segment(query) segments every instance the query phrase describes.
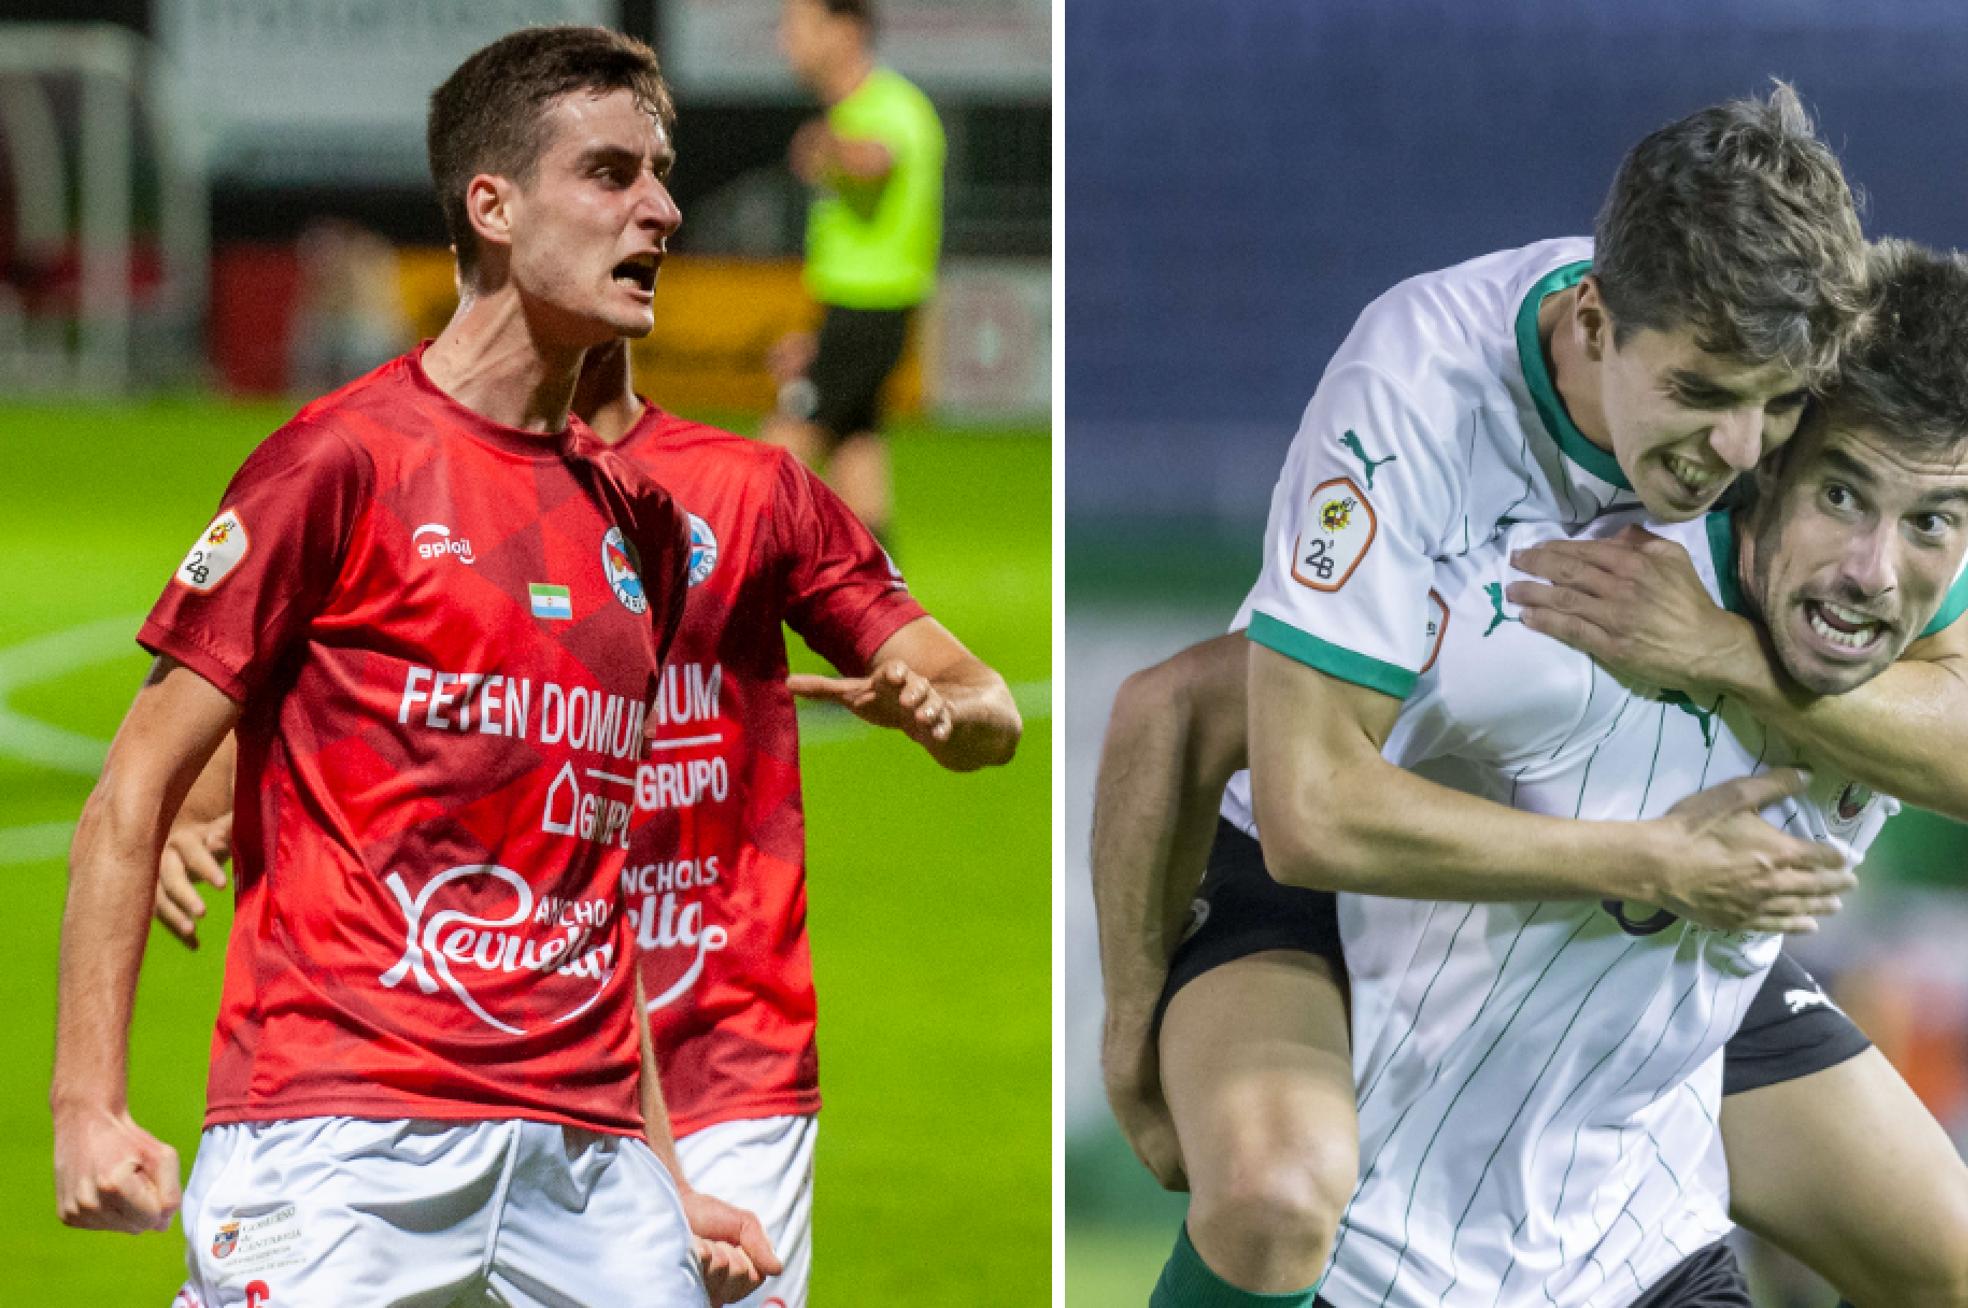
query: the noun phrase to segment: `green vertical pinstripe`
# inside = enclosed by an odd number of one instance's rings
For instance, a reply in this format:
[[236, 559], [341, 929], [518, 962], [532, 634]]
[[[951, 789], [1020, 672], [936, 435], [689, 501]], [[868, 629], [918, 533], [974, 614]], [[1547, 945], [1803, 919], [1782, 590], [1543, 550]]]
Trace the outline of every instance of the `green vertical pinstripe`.
[[[1520, 1101], [1518, 1108], [1504, 1128], [1478, 1175], [1467, 1202], [1457, 1220], [1450, 1242], [1450, 1255], [1452, 1279], [1444, 1294], [1459, 1282], [1459, 1271], [1455, 1262], [1456, 1245], [1461, 1231], [1492, 1166], [1501, 1152], [1504, 1144], [1516, 1127], [1537, 1088], [1555, 1060], [1558, 1052], [1594, 994], [1607, 977], [1641, 942], [1634, 938], [1603, 970], [1581, 998], [1572, 1015], [1554, 1041], [1543, 1065]], [[1587, 910], [1588, 917], [1581, 921], [1579, 931], [1583, 930], [1595, 909]]]
[[[1553, 953], [1518, 1003], [1517, 1007], [1441, 1113], [1438, 1123], [1415, 1166], [1417, 1173], [1424, 1169], [1428, 1158], [1446, 1126], [1457, 1104], [1521, 1014], [1525, 1006], [1557, 961], [1590, 921], [1590, 916], [1581, 916], [1578, 925]], [[1394, 1274], [1379, 1301], [1383, 1308], [1391, 1295], [1411, 1241], [1411, 1218], [1416, 1188], [1410, 1187], [1409, 1201], [1403, 1217], [1402, 1243], [1396, 1254]], [[1507, 972], [1509, 959], [1508, 954], [1498, 968], [1499, 979]], [[1528, 917], [1516, 936], [1519, 941], [1531, 923]], [[1537, 908], [1541, 909], [1545, 906], [1540, 903]], [[1389, 1144], [1393, 1137], [1390, 1131]], [[1513, 939], [1513, 952], [1516, 943]]]

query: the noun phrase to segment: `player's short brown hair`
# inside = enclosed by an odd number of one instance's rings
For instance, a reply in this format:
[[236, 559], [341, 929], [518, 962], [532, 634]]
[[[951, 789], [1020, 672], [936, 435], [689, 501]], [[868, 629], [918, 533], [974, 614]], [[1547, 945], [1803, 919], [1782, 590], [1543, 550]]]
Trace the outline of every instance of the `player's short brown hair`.
[[1968, 258], [1959, 252], [1939, 252], [1909, 241], [1889, 239], [1876, 242], [1868, 253], [1872, 277], [1880, 298], [1869, 333], [1846, 355], [1839, 374], [1821, 399], [1828, 419], [1844, 424], [1862, 425], [1892, 439], [1937, 451], [1968, 441]]
[[578, 91], [605, 93], [626, 89], [666, 130], [674, 124], [674, 106], [654, 51], [638, 39], [596, 26], [553, 26], [522, 29], [492, 42], [467, 58], [431, 96], [427, 124], [427, 154], [447, 230], [465, 277], [475, 272], [478, 244], [466, 212], [466, 190], [473, 177], [486, 172], [528, 182], [544, 146], [543, 127], [546, 110], [559, 96]]
[[1734, 100], [1702, 110], [1646, 136], [1624, 159], [1597, 222], [1593, 272], [1620, 342], [1634, 330], [1692, 327], [1699, 347], [1753, 365], [1783, 362], [1817, 383], [1835, 376], [1841, 350], [1861, 331], [1872, 299], [1855, 200], [1835, 156], [1819, 137], [1794, 89], [1778, 81], [1769, 97]]

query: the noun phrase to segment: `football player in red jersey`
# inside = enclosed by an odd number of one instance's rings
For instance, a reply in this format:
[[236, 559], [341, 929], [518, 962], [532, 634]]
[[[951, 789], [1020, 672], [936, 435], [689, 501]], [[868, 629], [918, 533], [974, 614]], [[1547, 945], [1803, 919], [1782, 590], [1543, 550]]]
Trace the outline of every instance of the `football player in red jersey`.
[[[1009, 760], [1022, 726], [1006, 684], [921, 608], [870, 533], [827, 487], [787, 451], [668, 415], [635, 394], [625, 343], [591, 350], [573, 408], [624, 458], [669, 488], [688, 512], [691, 528], [688, 601], [658, 689], [650, 757], [636, 769], [637, 799], [648, 818], [633, 836], [624, 876], [660, 1066], [684, 1169], [694, 1183], [758, 1212], [785, 1267], [746, 1302], [804, 1305], [811, 1266], [811, 1182], [818, 1096], [814, 998], [805, 934], [804, 849], [794, 692], [842, 704], [876, 725], [905, 732], [945, 766], [962, 771]], [[191, 880], [223, 886], [231, 771], [222, 764], [201, 777], [198, 799], [187, 803], [165, 853], [156, 904], [158, 919], [189, 945], [204, 909]], [[849, 677], [789, 676], [782, 622], [792, 626]]]
[[[811, 1267], [811, 1199], [818, 1093], [814, 990], [805, 927], [805, 851], [794, 693], [841, 704], [877, 726], [903, 731], [945, 767], [962, 771], [1009, 761], [1022, 726], [1005, 681], [923, 610], [870, 532], [834, 493], [788, 451], [675, 417], [646, 402], [634, 391], [625, 344], [590, 353], [575, 406], [624, 458], [669, 488], [689, 513], [693, 533], [689, 599], [658, 699], [651, 757], [638, 772], [638, 804], [654, 815], [632, 843], [626, 877], [655, 1044], [683, 1167], [693, 1182], [759, 1213], [786, 1267], [745, 1302], [805, 1308]], [[782, 623], [790, 626], [847, 677], [789, 676]]]
[[128, 1027], [153, 881], [169, 815], [227, 731], [237, 734], [237, 917], [213, 1052], [205, 1133], [184, 1201], [193, 1300], [227, 1304], [252, 1280], [294, 1305], [436, 1297], [447, 1302], [528, 1302], [554, 1294], [627, 1305], [699, 1301], [707, 1289], [730, 1298], [778, 1264], [748, 1216], [689, 1193], [644, 1142], [645, 1118], [663, 1116], [642, 1040], [622, 878], [649, 716], [688, 585], [689, 523], [669, 495], [568, 416], [584, 351], [650, 329], [654, 277], [679, 216], [668, 192], [670, 101], [649, 49], [598, 27], [517, 32], [470, 57], [432, 97], [431, 165], [460, 259], [462, 304], [438, 340], [307, 407], [248, 458], [139, 635], [158, 660], [123, 722], [77, 829], [63, 929], [53, 1106], [58, 1208], [70, 1225], [131, 1231], [164, 1228], [181, 1201], [176, 1155], [135, 1123], [126, 1106]]

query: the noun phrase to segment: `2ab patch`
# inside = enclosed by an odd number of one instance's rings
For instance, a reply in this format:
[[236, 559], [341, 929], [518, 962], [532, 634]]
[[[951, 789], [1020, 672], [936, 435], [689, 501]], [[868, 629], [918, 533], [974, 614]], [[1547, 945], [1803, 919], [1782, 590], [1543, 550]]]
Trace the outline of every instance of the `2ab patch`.
[[1377, 531], [1377, 520], [1370, 502], [1350, 478], [1341, 477], [1318, 485], [1310, 496], [1307, 521], [1294, 547], [1292, 576], [1304, 586], [1322, 592], [1335, 592], [1345, 584], [1371, 545]]
[[213, 521], [188, 553], [174, 576], [178, 582], [200, 593], [212, 591], [244, 559], [250, 544], [245, 525], [235, 510], [227, 509]]

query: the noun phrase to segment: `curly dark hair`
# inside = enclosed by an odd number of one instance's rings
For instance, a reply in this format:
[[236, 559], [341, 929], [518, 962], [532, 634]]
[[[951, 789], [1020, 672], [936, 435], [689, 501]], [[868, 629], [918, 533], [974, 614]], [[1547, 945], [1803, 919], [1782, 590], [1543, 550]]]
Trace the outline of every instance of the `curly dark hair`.
[[1859, 423], [1890, 435], [1941, 449], [1968, 439], [1968, 257], [1957, 251], [1940, 252], [1906, 240], [1882, 239], [1869, 248], [1870, 275], [1880, 291], [1871, 331], [1847, 355], [1839, 375], [1822, 399], [1829, 419], [1843, 423]]

